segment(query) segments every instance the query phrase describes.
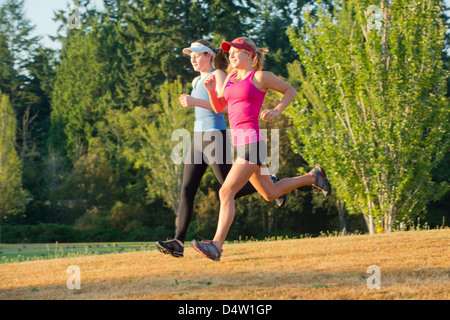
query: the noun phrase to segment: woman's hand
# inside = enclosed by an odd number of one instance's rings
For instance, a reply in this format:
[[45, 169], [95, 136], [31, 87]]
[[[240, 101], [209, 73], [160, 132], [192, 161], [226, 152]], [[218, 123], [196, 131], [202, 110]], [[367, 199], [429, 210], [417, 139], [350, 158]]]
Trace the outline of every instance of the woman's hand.
[[284, 94], [279, 104], [275, 108], [261, 113], [261, 118], [267, 121], [271, 121], [275, 117], [276, 117], [287, 107], [291, 104], [297, 95], [297, 91], [289, 84], [283, 80], [280, 79], [271, 72], [265, 71], [257, 71], [253, 79], [255, 87], [263, 91], [267, 91], [270, 89]]
[[179, 99], [180, 102], [182, 106], [186, 108], [186, 107], [195, 106], [196, 106], [195, 99], [195, 98], [190, 95], [186, 94], [182, 94]]
[[210, 92], [215, 91], [216, 89], [216, 79], [214, 74], [211, 74], [205, 79], [204, 84], [205, 88]]
[[274, 109], [267, 109], [261, 112], [261, 118], [266, 121], [270, 121], [281, 114], [281, 111]]

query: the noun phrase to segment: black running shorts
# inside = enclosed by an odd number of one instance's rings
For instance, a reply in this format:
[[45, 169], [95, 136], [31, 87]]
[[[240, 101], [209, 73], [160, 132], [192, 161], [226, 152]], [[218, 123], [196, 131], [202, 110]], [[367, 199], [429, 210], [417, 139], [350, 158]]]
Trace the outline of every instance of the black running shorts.
[[265, 160], [267, 156], [267, 146], [264, 140], [240, 146], [236, 146], [237, 157], [245, 160], [253, 164], [256, 164], [260, 166], [265, 163]]

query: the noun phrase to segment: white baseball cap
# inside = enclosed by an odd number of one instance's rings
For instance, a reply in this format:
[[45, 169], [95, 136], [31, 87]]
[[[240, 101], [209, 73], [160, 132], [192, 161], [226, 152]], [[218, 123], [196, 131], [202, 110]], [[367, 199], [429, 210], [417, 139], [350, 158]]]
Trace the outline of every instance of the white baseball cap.
[[189, 54], [188, 55], [192, 52], [200, 53], [204, 53], [206, 52], [211, 54], [213, 58], [216, 56], [216, 53], [208, 47], [198, 42], [194, 42], [196, 43], [191, 43], [191, 45], [189, 48], [185, 48], [181, 51], [185, 54]]

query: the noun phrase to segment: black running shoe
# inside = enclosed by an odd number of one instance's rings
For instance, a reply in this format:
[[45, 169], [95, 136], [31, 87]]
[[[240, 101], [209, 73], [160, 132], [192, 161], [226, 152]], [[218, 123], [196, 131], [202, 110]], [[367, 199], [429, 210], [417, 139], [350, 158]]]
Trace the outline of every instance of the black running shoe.
[[174, 239], [170, 240], [168, 240], [164, 242], [160, 241], [157, 241], [155, 245], [158, 249], [161, 252], [165, 254], [169, 254], [177, 258], [182, 258], [183, 256], [184, 250], [184, 246], [180, 245], [178, 241]]
[[[286, 203], [287, 195], [285, 194], [275, 199], [276, 204], [277, 202], [278, 207], [282, 207]], [[273, 183], [280, 181], [280, 179], [278, 175], [276, 174], [271, 175], [271, 176]]]
[[328, 180], [326, 176], [325, 170], [319, 165], [317, 165], [314, 169], [309, 172], [309, 174], [316, 178], [316, 182], [312, 185], [314, 186], [322, 191], [325, 196], [330, 196], [332, 191], [331, 185]]

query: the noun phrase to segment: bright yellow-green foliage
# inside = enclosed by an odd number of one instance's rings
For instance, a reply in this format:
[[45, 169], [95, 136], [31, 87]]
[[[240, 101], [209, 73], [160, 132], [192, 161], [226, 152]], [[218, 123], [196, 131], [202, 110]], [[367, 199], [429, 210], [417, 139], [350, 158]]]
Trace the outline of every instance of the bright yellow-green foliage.
[[[296, 128], [291, 137], [294, 147], [311, 165], [319, 163], [326, 168], [338, 197], [344, 201], [349, 212], [364, 214], [370, 233], [375, 233], [375, 225], [379, 226], [378, 230], [391, 231], [395, 225], [423, 211], [427, 202], [437, 199], [447, 191], [448, 184], [432, 182], [431, 172], [443, 157], [449, 146], [449, 102], [446, 96], [446, 79], [448, 75], [442, 67], [442, 55], [445, 28], [440, 17], [442, 13], [442, 1], [434, 0], [412, 1], [400, 0], [372, 2], [347, 0], [335, 9], [332, 17], [326, 10], [319, 9], [316, 18], [305, 12], [305, 28], [297, 32], [291, 28], [289, 32], [290, 40], [299, 56], [302, 67], [302, 90], [294, 106], [287, 111]], [[372, 4], [378, 7], [379, 17], [368, 9]], [[381, 22], [379, 27], [373, 29], [373, 18]]]
[[27, 193], [22, 189], [22, 178], [21, 163], [15, 149], [16, 117], [13, 109], [9, 101], [9, 96], [3, 95], [0, 90], [0, 224], [6, 215], [18, 213], [23, 211], [25, 207], [25, 202], [28, 197]]

